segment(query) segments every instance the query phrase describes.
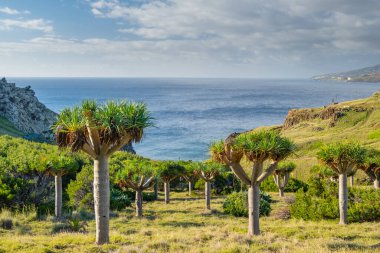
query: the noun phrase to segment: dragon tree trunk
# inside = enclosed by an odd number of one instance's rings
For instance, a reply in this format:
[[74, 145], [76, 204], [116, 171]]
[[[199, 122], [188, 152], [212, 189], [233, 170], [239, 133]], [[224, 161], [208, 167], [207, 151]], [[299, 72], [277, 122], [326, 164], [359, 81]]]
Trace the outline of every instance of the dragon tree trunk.
[[62, 176], [58, 174], [59, 175], [55, 175], [55, 216], [59, 218], [62, 216]]
[[170, 182], [164, 182], [165, 199], [165, 203], [168, 204], [170, 203]]
[[96, 226], [96, 244], [104, 244], [109, 243], [109, 219], [110, 197], [109, 169], [108, 164], [108, 156], [102, 156], [94, 160], [94, 203]]
[[380, 187], [380, 182], [379, 178], [376, 178], [374, 181], [374, 187], [377, 191]]
[[259, 221], [259, 214], [260, 194], [259, 185], [254, 185], [256, 186], [249, 186], [248, 193], [248, 206], [249, 210], [248, 233], [250, 236], [254, 235], [258, 235], [260, 234]]
[[136, 208], [136, 217], [142, 217], [143, 212], [142, 205], [143, 200], [142, 195], [142, 191], [140, 190], [136, 190], [135, 202]]
[[343, 225], [347, 224], [347, 220], [348, 202], [348, 197], [347, 178], [347, 174], [345, 173], [341, 173], [343, 174], [339, 174], [339, 204], [340, 216], [340, 220], [339, 224]]
[[154, 194], [156, 201], [158, 198], [158, 182], [157, 179], [154, 185]]
[[188, 188], [189, 192], [189, 196], [193, 195], [192, 194], [192, 182], [190, 181], [188, 181], [188, 186], [189, 190]]
[[206, 181], [205, 184], [205, 199], [206, 209], [209, 210], [211, 209], [211, 185], [210, 181]]
[[284, 187], [280, 187], [279, 190], [279, 195], [280, 197], [284, 197], [285, 196], [284, 193]]

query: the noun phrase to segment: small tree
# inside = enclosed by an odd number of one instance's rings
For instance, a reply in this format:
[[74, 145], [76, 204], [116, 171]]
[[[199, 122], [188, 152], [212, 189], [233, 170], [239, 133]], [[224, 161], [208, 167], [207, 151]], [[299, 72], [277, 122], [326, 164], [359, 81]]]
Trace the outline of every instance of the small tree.
[[376, 150], [372, 149], [371, 149], [367, 151], [367, 155], [364, 163], [360, 166], [359, 165], [359, 169], [363, 170], [369, 178], [373, 181], [374, 186], [375, 190], [380, 188], [380, 152]]
[[194, 182], [195, 182], [198, 177], [197, 172], [196, 174], [198, 162], [189, 161], [187, 162], [183, 162], [182, 165], [184, 166], [185, 170], [185, 171], [182, 176], [188, 183], [188, 188], [189, 196], [191, 196]]
[[170, 182], [176, 178], [176, 177], [181, 176], [185, 173], [185, 169], [183, 165], [182, 166], [180, 162], [168, 161], [163, 161], [159, 163], [159, 170], [158, 174], [161, 179], [164, 183], [165, 199], [165, 203], [168, 204], [170, 203]]
[[274, 172], [273, 176], [274, 178], [274, 180], [279, 190], [279, 195], [280, 197], [284, 197], [284, 190], [289, 180], [290, 176], [290, 174], [296, 167], [295, 163], [291, 162], [282, 162], [278, 164], [278, 166]]
[[154, 181], [156, 175], [156, 171], [149, 160], [135, 155], [131, 161], [131, 155], [129, 155], [124, 152], [117, 152], [111, 157], [110, 166], [115, 170], [116, 176], [116, 180], [121, 186], [133, 189], [136, 193], [135, 201], [136, 209], [136, 216], [140, 218], [143, 214], [143, 207], [142, 209], [143, 201], [143, 191], [151, 187]]
[[109, 216], [110, 202], [109, 159], [110, 155], [119, 150], [124, 146], [132, 141], [136, 142], [140, 142], [143, 136], [144, 129], [153, 125], [151, 116], [144, 103], [118, 102], [111, 101], [104, 104], [98, 104], [94, 101], [84, 101], [81, 107], [76, 107], [64, 109], [60, 114], [54, 128], [57, 142], [59, 147], [69, 147], [73, 152], [82, 151], [89, 155], [94, 161], [94, 203], [96, 227], [96, 244], [103, 244], [109, 242]]
[[196, 171], [197, 175], [199, 175], [205, 182], [205, 205], [207, 210], [211, 210], [211, 183], [215, 178], [218, 175], [224, 171], [224, 169], [225, 165], [218, 163], [210, 161], [209, 161], [198, 163], [198, 165]]
[[62, 214], [62, 176], [71, 172], [73, 172], [79, 169], [79, 163], [77, 159], [72, 155], [65, 152], [66, 153], [55, 154], [51, 154], [47, 157], [42, 159], [45, 164], [46, 172], [50, 175], [54, 176], [55, 180], [55, 216], [60, 218]]
[[333, 170], [339, 175], [339, 198], [340, 220], [339, 224], [347, 224], [348, 198], [347, 175], [352, 173], [356, 168], [364, 162], [366, 153], [365, 149], [361, 147], [358, 143], [345, 142], [343, 143], [335, 143], [323, 146], [317, 154], [318, 159], [328, 166]]
[[[240, 134], [236, 133], [231, 134], [225, 141], [216, 142], [211, 145], [211, 154], [214, 160], [229, 166], [234, 173], [242, 182], [248, 186], [248, 200], [249, 214], [248, 235], [260, 235], [259, 218], [260, 184], [276, 170], [278, 163], [286, 158], [294, 152], [296, 146], [289, 139], [282, 137], [277, 131], [273, 131], [261, 130], [263, 131], [249, 132]], [[253, 163], [251, 173], [247, 174], [242, 167], [241, 162], [243, 156]], [[271, 162], [265, 171], [264, 167], [264, 162], [268, 160]]]

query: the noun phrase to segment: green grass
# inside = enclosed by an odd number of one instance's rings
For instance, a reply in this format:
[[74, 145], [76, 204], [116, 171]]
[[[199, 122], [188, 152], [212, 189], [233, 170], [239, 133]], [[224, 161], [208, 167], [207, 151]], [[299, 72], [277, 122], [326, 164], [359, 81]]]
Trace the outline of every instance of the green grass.
[[[299, 148], [296, 153], [291, 159], [297, 164], [297, 170], [292, 174], [303, 180], [307, 180], [310, 176], [309, 168], [319, 162], [316, 158], [316, 154], [322, 145], [328, 143], [337, 142], [345, 140], [356, 141], [365, 146], [373, 148], [380, 149], [380, 93], [376, 93], [368, 98], [340, 103], [331, 106], [340, 109], [347, 110], [344, 115], [336, 120], [335, 126], [330, 126], [331, 118], [323, 120], [319, 118], [303, 121], [287, 129], [282, 129], [282, 134], [295, 142]], [[312, 108], [311, 113], [320, 113], [325, 108]], [[359, 178], [365, 175], [362, 173], [358, 174]]]
[[2, 117], [0, 117], [0, 135], [4, 135], [4, 134], [16, 137], [21, 137], [25, 134], [17, 129], [10, 121]]
[[[201, 192], [190, 198], [184, 193], [172, 193], [172, 203], [165, 205], [160, 194], [160, 201], [144, 203], [145, 218], [134, 218], [134, 212], [132, 208], [117, 213], [117, 217], [112, 218], [110, 224], [111, 244], [102, 246], [95, 246], [94, 221], [89, 221], [89, 233], [52, 233], [52, 228], [58, 223], [50, 218], [43, 220], [32, 219], [33, 215], [19, 214], [11, 217], [24, 229], [0, 230], [0, 252], [76, 252], [206, 252], [350, 252], [374, 252], [380, 249], [378, 244], [380, 239], [378, 231], [379, 223], [359, 223], [343, 226], [337, 225], [338, 221], [307, 222], [299, 220], [279, 220], [275, 214], [280, 209], [289, 208], [288, 204], [274, 193], [273, 216], [261, 218], [262, 235], [257, 237], [247, 237], [247, 219], [229, 216], [222, 213], [223, 197], [213, 197], [212, 202], [213, 212], [205, 211]], [[12, 214], [5, 212], [5, 217]]]

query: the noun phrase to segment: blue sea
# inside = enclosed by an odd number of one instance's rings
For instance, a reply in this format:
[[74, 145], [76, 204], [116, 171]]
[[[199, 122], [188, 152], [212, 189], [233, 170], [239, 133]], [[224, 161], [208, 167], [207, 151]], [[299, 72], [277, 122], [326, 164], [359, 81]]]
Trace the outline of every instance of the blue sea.
[[31, 85], [40, 101], [57, 113], [64, 108], [79, 104], [83, 99], [90, 98], [102, 101], [113, 99], [124, 99], [145, 102], [155, 119], [156, 127], [147, 130], [142, 143], [133, 145], [138, 154], [155, 159], [182, 159], [201, 160], [208, 157], [208, 148], [212, 140], [225, 138], [231, 132], [248, 130], [259, 126], [282, 124], [289, 110], [294, 108], [313, 107], [321, 107], [334, 101], [338, 102], [366, 97], [380, 89], [380, 84], [332, 82], [307, 80], [214, 79], [198, 78], [65, 78], [9, 78], [9, 82], [13, 82], [22, 87]]

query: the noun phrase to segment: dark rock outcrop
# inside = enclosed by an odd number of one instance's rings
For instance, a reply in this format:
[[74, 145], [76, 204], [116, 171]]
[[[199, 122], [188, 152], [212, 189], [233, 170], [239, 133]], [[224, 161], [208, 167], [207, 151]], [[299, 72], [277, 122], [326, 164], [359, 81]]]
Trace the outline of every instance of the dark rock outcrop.
[[1, 116], [9, 120], [19, 130], [25, 133], [45, 135], [49, 132], [51, 125], [55, 122], [57, 114], [49, 109], [38, 100], [30, 86], [24, 88], [16, 87], [15, 83], [8, 83], [6, 79], [2, 78], [0, 81], [0, 116]]

